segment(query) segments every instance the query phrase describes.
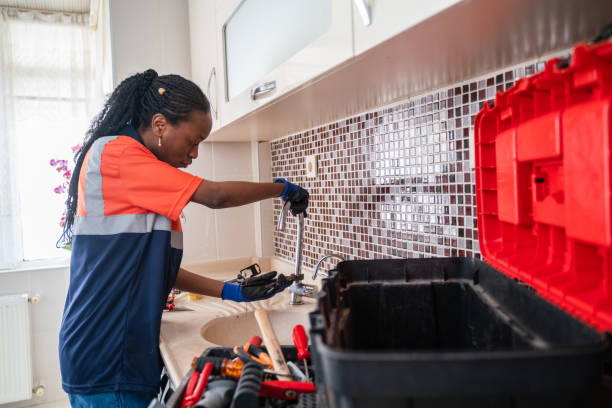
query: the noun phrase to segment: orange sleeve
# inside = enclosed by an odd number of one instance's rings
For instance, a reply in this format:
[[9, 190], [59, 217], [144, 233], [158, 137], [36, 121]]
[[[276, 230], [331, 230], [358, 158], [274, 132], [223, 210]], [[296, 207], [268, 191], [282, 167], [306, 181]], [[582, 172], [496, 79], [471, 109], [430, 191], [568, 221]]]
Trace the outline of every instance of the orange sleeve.
[[203, 179], [178, 169], [157, 159], [148, 149], [136, 142], [122, 151], [119, 169], [119, 176], [126, 201], [133, 205], [168, 217], [173, 220], [177, 220], [183, 209], [188, 203]]

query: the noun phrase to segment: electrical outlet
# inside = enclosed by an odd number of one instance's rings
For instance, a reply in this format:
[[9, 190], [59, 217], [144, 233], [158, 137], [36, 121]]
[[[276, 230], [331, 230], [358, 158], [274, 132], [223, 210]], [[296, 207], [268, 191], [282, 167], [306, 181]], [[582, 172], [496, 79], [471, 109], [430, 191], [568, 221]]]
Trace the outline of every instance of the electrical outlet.
[[317, 162], [317, 156], [315, 155], [310, 155], [305, 158], [306, 176], [308, 178], [316, 178], [318, 173]]

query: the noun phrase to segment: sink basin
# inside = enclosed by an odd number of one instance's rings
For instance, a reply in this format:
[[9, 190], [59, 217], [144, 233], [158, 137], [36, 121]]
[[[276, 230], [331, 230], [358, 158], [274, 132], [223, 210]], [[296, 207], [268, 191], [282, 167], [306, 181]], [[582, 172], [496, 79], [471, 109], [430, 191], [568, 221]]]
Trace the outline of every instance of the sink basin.
[[[242, 345], [254, 335], [262, 336], [256, 319], [253, 312], [249, 312], [236, 315], [218, 318], [210, 321], [201, 328], [201, 336], [207, 341], [220, 346], [231, 346]], [[269, 310], [268, 313], [274, 330], [281, 345], [293, 345], [292, 334], [294, 326], [298, 324], [302, 324], [308, 334], [310, 327], [307, 311], [303, 310]]]

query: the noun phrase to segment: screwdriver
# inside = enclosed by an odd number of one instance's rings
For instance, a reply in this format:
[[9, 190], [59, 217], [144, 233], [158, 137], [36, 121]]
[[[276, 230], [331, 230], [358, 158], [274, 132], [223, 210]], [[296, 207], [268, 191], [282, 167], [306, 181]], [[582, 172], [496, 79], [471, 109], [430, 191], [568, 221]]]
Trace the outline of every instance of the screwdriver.
[[[241, 360], [237, 360], [233, 361], [227, 358], [219, 357], [201, 357], [197, 359], [204, 363], [210, 362], [213, 366], [213, 372], [215, 375], [230, 376], [236, 378], [240, 377], [244, 364]], [[194, 358], [194, 362], [192, 362], [192, 369], [195, 369], [195, 364], [196, 358]]]
[[296, 347], [298, 354], [297, 356], [299, 361], [304, 361], [305, 373], [307, 380], [309, 379], [308, 366], [307, 361], [310, 357], [310, 354], [308, 350], [308, 338], [306, 334], [303, 326], [298, 324], [294, 327], [293, 332], [293, 341]]

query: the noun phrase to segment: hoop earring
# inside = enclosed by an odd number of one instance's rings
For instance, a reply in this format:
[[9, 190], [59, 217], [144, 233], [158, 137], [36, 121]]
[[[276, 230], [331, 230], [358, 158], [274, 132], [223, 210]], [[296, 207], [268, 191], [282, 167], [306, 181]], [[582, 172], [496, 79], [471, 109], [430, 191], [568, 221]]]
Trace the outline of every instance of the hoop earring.
[[161, 141], [161, 135], [158, 140], [158, 142], [157, 146], [160, 147], [162, 146]]

